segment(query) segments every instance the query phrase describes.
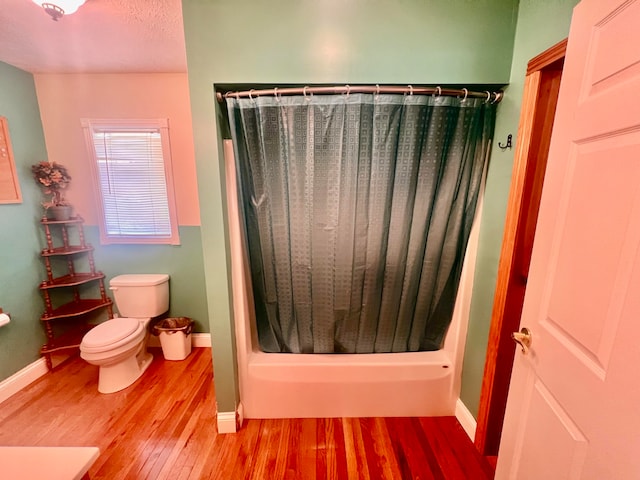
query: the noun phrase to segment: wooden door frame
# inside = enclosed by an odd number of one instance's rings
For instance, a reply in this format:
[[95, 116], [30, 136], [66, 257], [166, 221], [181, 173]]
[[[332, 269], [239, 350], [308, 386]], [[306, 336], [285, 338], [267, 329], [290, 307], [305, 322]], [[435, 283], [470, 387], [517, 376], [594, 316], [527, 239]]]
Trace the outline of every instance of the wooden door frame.
[[485, 366], [481, 391], [479, 410], [474, 443], [482, 455], [497, 455], [514, 357], [515, 345], [511, 338], [511, 333], [517, 330], [521, 318], [507, 318], [506, 312], [508, 291], [515, 266], [516, 240], [521, 218], [528, 210], [527, 182], [531, 182], [531, 164], [537, 160], [537, 152], [538, 146], [533, 144], [534, 129], [539, 127], [536, 123], [540, 102], [543, 70], [564, 59], [567, 43], [565, 39], [530, 60], [527, 67], [510, 190], [496, 284]]

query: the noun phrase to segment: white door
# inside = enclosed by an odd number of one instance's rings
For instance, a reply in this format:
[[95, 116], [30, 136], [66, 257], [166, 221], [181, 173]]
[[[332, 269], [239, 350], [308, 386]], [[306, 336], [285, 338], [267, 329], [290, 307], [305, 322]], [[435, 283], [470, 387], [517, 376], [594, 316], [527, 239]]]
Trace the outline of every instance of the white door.
[[532, 343], [527, 355], [517, 348], [495, 478], [524, 480], [595, 479], [640, 479], [640, 0], [583, 0], [574, 10], [566, 58], [521, 323], [531, 331]]

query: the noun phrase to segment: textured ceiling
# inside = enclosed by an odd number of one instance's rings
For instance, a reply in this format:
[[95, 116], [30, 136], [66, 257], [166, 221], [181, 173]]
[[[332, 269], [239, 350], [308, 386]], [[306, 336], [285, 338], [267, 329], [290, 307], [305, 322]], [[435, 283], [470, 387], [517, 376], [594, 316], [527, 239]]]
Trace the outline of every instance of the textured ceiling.
[[0, 61], [33, 73], [55, 73], [86, 72], [95, 73], [118, 72], [186, 72], [186, 57], [180, 0], [88, 0], [78, 11], [55, 22], [42, 9], [31, 0], [0, 0]]

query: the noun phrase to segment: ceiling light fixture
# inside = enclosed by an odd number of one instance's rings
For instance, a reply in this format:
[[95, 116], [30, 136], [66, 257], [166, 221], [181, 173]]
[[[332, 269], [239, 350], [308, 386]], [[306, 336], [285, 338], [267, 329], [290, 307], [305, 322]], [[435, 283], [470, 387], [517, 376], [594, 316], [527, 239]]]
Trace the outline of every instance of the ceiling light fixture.
[[69, 15], [75, 13], [78, 9], [78, 8], [84, 4], [86, 0], [54, 0], [50, 1], [42, 0], [33, 0], [35, 3], [43, 8], [47, 14], [49, 14], [54, 21], [58, 21], [58, 19], [65, 15]]

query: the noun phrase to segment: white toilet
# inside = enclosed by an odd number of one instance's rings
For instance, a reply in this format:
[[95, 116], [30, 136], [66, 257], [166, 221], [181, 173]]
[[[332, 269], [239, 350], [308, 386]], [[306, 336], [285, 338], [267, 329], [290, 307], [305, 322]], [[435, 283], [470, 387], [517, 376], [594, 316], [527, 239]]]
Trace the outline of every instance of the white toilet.
[[136, 381], [149, 366], [153, 358], [146, 348], [151, 319], [166, 312], [169, 307], [169, 274], [128, 274], [114, 277], [110, 282], [110, 288], [113, 292], [118, 311], [121, 316], [97, 325], [84, 336], [80, 346], [81, 357], [89, 363], [100, 367], [98, 390], [102, 393], [113, 393], [124, 389]]

